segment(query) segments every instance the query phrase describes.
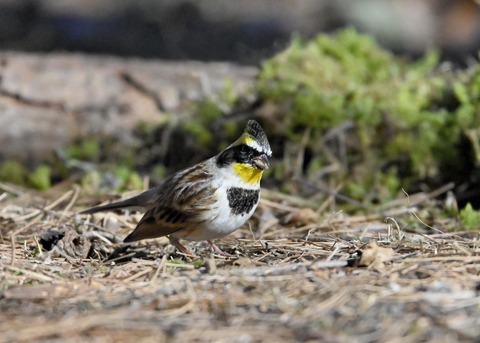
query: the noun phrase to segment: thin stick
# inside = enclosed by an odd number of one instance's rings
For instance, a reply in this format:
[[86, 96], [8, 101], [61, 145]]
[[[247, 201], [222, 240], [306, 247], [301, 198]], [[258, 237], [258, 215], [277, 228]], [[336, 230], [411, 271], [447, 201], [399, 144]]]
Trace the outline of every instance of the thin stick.
[[167, 255], [163, 255], [162, 258], [151, 279], [150, 282], [151, 285], [154, 284], [158, 277], [158, 276], [165, 266], [167, 259]]
[[420, 223], [421, 223], [427, 227], [439, 233], [444, 234], [442, 233], [445, 233], [440, 230], [427, 224], [421, 220], [418, 216], [414, 211], [410, 211], [410, 213], [414, 215]]
[[41, 281], [50, 282], [54, 280], [54, 278], [50, 277], [40, 273], [35, 272], [25, 269], [12, 266], [4, 266], [8, 269], [15, 272], [21, 273], [28, 276]]
[[80, 193], [80, 188], [78, 185], [74, 185], [74, 191], [72, 197], [70, 201], [66, 206], [63, 211], [63, 215], [65, 215], [73, 206], [76, 202]]
[[51, 210], [57, 206], [59, 204], [70, 197], [73, 192], [73, 190], [69, 190], [61, 196], [56, 200], [48, 205], [44, 207], [44, 210], [48, 210], [47, 211]]
[[30, 227], [34, 224], [39, 221], [41, 217], [40, 218], [39, 216], [35, 218], [27, 224], [19, 229], [13, 232], [11, 236], [11, 243], [12, 249], [11, 256], [11, 265], [13, 266], [15, 263], [15, 256], [16, 250], [15, 252], [16, 240], [16, 235], [20, 233], [22, 231]]
[[152, 270], [151, 266], [146, 268], [129, 277], [122, 281], [126, 283], [132, 281], [142, 276], [151, 272]]

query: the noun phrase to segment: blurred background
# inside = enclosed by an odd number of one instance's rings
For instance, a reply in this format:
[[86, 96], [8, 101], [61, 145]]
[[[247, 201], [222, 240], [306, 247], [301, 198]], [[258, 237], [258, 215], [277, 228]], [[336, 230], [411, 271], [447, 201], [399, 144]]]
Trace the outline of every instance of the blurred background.
[[[480, 5], [474, 0], [262, 0], [222, 1], [154, 0], [0, 0], [0, 180], [46, 189], [74, 175], [94, 174], [92, 192], [100, 189], [102, 174], [96, 176], [99, 164], [108, 163], [106, 173], [115, 170], [112, 185], [107, 183], [105, 190], [139, 188], [142, 181], [134, 171], [152, 178], [153, 183], [160, 183], [165, 175], [215, 154], [239, 134], [247, 118], [255, 117], [266, 127], [276, 154], [267, 186], [312, 197], [312, 183], [326, 189], [336, 189], [355, 199], [372, 203], [405, 195], [401, 190], [425, 191], [455, 182], [455, 194], [461, 205], [470, 202], [480, 208], [480, 114], [478, 51], [480, 46]], [[284, 181], [296, 180], [294, 185], [284, 185]]]
[[352, 26], [361, 32], [368, 33], [375, 37], [381, 45], [396, 53], [415, 57], [421, 55], [427, 48], [439, 48], [443, 60], [448, 60], [460, 65], [465, 65], [471, 57], [476, 55], [480, 40], [480, 10], [476, 0], [359, 0], [355, 1], [343, 0], [244, 0], [235, 2], [216, 0], [203, 1], [173, 0], [162, 1], [156, 0], [0, 0], [0, 49], [23, 51], [71, 51], [101, 54], [182, 60], [189, 59], [208, 61], [233, 61], [245, 64], [255, 64], [285, 47], [294, 33], [309, 38], [320, 32], [330, 32], [346, 26]]

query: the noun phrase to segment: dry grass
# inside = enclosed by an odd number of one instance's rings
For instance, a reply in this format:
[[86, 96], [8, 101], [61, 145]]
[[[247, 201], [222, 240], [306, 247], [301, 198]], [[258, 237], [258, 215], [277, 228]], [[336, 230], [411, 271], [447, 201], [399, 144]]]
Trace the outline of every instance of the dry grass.
[[[476, 341], [480, 335], [480, 297], [477, 291], [480, 281], [480, 251], [477, 232], [443, 232], [455, 225], [453, 220], [436, 221], [427, 226], [421, 219], [424, 208], [435, 207], [433, 194], [419, 194], [390, 205], [380, 214], [352, 217], [334, 211], [335, 201], [331, 196], [316, 210], [304, 208], [301, 200], [267, 191], [252, 223], [217, 244], [232, 257], [214, 256], [206, 243], [192, 243], [188, 246], [200, 257], [192, 259], [178, 253], [163, 239], [144, 241], [126, 250], [119, 250], [120, 242], [140, 218], [140, 214], [110, 213], [82, 217], [76, 214], [79, 190], [75, 188], [52, 199], [51, 195], [38, 196], [7, 185], [1, 185], [0, 200], [0, 342], [179, 342], [355, 342]], [[103, 260], [115, 251], [113, 262]]]

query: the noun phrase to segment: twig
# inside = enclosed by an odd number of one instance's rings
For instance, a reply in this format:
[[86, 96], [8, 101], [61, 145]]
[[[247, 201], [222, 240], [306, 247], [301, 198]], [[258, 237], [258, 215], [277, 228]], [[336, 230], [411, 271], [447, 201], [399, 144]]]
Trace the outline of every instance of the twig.
[[35, 272], [25, 269], [12, 266], [5, 266], [5, 268], [18, 273], [21, 273], [28, 276], [40, 281], [50, 282], [54, 280], [54, 278]]
[[80, 193], [80, 188], [78, 185], [74, 185], [74, 191], [72, 197], [70, 201], [65, 207], [63, 211], [63, 215], [65, 215], [73, 206], [76, 202]]
[[328, 189], [318, 185], [312, 182], [296, 177], [294, 181], [305, 184], [306, 185], [311, 189], [324, 193], [344, 202], [348, 203], [363, 209], [371, 211], [375, 211], [374, 210], [371, 206], [368, 206], [356, 200], [350, 198], [339, 193], [335, 191], [332, 191]]
[[127, 283], [136, 279], [142, 276], [151, 272], [152, 270], [152, 268], [150, 267], [148, 267], [144, 269], [127, 278], [122, 281], [126, 283]]
[[[411, 195], [409, 195], [406, 191], [402, 189], [403, 193], [407, 196], [407, 207], [412, 207], [416, 206], [429, 199], [433, 199], [453, 189], [455, 185], [452, 181], [428, 193], [422, 192]], [[381, 205], [382, 211], [387, 211], [387, 209], [398, 206], [404, 203], [406, 201], [403, 199], [396, 199], [388, 203]]]
[[294, 205], [300, 207], [307, 207], [314, 208], [319, 205], [314, 201], [304, 199], [296, 196], [278, 192], [272, 190], [266, 189], [262, 189], [262, 199], [267, 199], [271, 200], [272, 199], [286, 202]]
[[155, 283], [160, 273], [164, 268], [167, 260], [167, 255], [163, 255], [161, 260], [158, 266], [155, 271], [150, 280], [150, 283], [151, 285]]
[[295, 264], [280, 265], [269, 267], [263, 267], [243, 268], [227, 270], [218, 270], [217, 274], [221, 275], [230, 276], [254, 276], [258, 277], [288, 274], [290, 274], [293, 272], [297, 272], [306, 271], [307, 263], [293, 263]]
[[293, 212], [297, 210], [298, 210], [298, 208], [271, 201], [261, 198], [260, 200], [260, 204], [263, 205], [280, 210], [288, 212]]
[[25, 191], [18, 187], [16, 187], [13, 185], [0, 182], [0, 188], [6, 191], [7, 192], [17, 196], [22, 194], [26, 193]]
[[48, 211], [53, 209], [54, 208], [59, 204], [69, 198], [73, 192], [73, 190], [70, 190], [68, 191], [54, 201], [48, 205], [44, 207], [44, 210]]
[[427, 227], [439, 233], [444, 234], [442, 233], [445, 233], [440, 230], [427, 224], [421, 220], [418, 216], [414, 211], [410, 211], [410, 213], [414, 215], [418, 221]]
[[327, 257], [326, 262], [327, 262], [331, 261], [334, 256], [340, 251], [341, 247], [337, 245], [330, 255]]
[[16, 235], [17, 235], [24, 230], [30, 227], [39, 221], [41, 217], [37, 217], [33, 219], [30, 222], [19, 229], [18, 229], [11, 234], [11, 243], [12, 249], [11, 256], [11, 265], [13, 266], [15, 263], [15, 256], [16, 250], [15, 252], [16, 244]]
[[8, 197], [8, 193], [5, 192], [1, 194], [0, 197], [0, 201], [1, 201], [7, 198]]

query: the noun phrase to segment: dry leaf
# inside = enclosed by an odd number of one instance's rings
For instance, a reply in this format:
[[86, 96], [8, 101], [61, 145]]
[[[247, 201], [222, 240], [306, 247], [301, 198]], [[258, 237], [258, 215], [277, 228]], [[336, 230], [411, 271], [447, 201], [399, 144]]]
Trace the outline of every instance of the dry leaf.
[[64, 238], [57, 243], [57, 247], [68, 256], [76, 258], [87, 258], [91, 246], [91, 242], [83, 235], [79, 234], [72, 230], [73, 231], [67, 231]]
[[246, 267], [251, 266], [255, 264], [253, 260], [252, 262], [252, 259], [245, 257], [241, 258], [239, 258], [234, 261], [233, 264], [233, 265], [241, 267]]
[[298, 226], [302, 226], [310, 224], [314, 222], [318, 219], [318, 215], [313, 209], [309, 208], [302, 208], [288, 214], [285, 218], [285, 224], [290, 225]]
[[372, 242], [367, 245], [363, 251], [359, 262], [359, 266], [366, 266], [374, 269], [378, 271], [381, 271], [385, 269], [385, 263], [391, 260], [395, 253], [392, 248], [387, 248], [378, 246], [376, 242]]

